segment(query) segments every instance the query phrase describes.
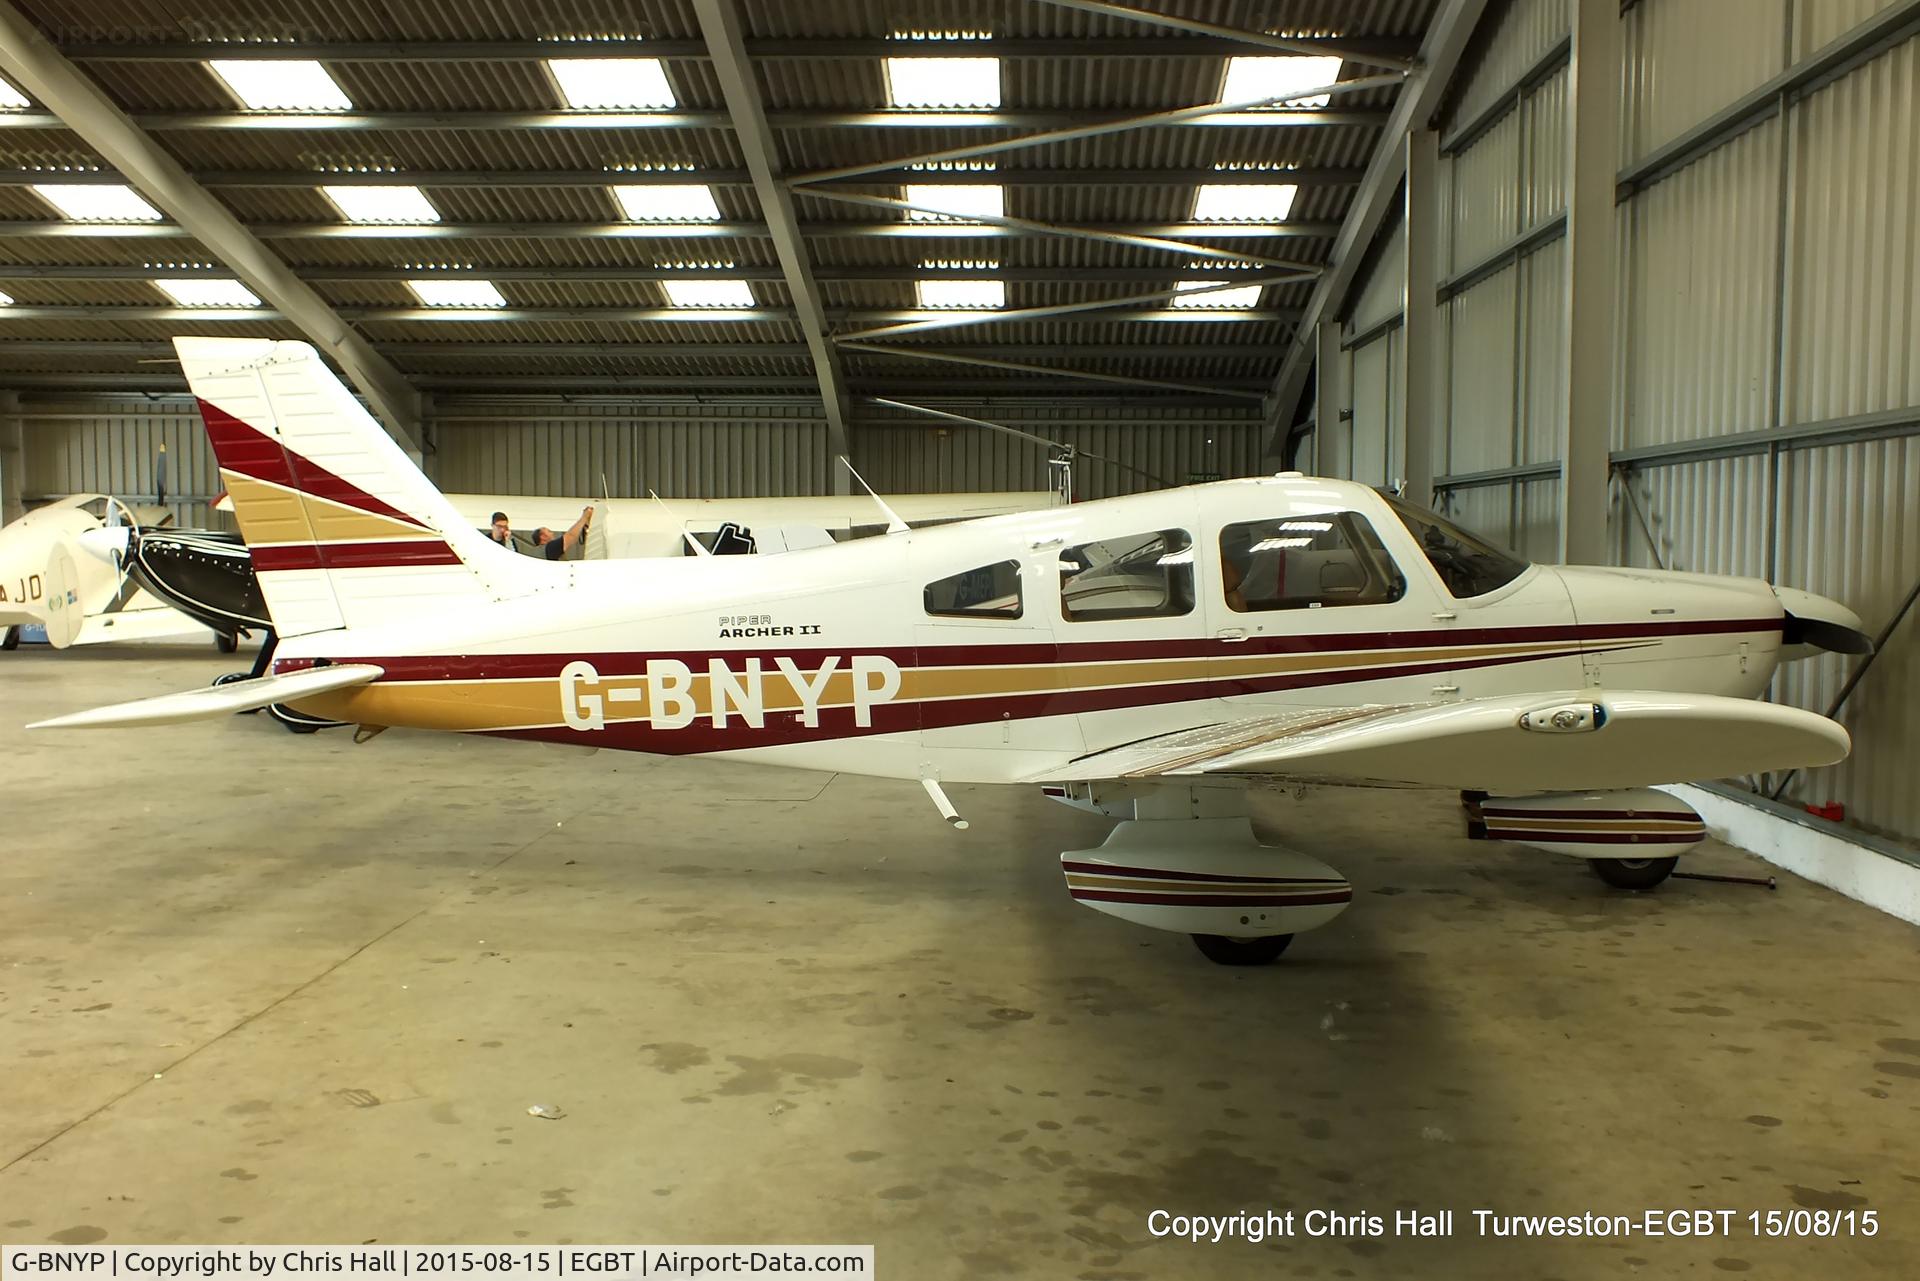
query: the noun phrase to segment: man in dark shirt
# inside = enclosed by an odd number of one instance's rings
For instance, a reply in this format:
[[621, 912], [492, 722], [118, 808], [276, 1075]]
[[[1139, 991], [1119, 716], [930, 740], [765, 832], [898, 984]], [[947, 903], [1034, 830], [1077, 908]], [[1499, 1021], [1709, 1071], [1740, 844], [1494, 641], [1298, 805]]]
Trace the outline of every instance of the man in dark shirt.
[[535, 555], [541, 555], [550, 560], [560, 560], [571, 555], [583, 540], [591, 522], [592, 510], [590, 506], [584, 509], [580, 517], [563, 535], [557, 536], [549, 527], [540, 527], [535, 534]]

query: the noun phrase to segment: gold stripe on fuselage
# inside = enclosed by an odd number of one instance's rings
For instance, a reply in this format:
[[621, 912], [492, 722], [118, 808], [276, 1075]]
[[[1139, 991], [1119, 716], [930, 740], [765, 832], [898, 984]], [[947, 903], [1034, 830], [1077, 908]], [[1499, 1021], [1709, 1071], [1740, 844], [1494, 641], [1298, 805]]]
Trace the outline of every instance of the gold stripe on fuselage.
[[[1565, 652], [1568, 642], [1531, 643], [1167, 659], [1103, 663], [1023, 664], [905, 668], [894, 704], [1000, 698], [1195, 684], [1210, 680], [1248, 680], [1377, 669], [1380, 678], [1393, 676], [1395, 667], [1510, 657], [1523, 658]], [[299, 704], [301, 710], [331, 719], [367, 724], [469, 732], [526, 729], [561, 724], [563, 695], [557, 677], [410, 681], [390, 680], [314, 697]], [[607, 725], [645, 720], [648, 714], [645, 676], [612, 673], [580, 688], [604, 699]], [[761, 707], [767, 716], [798, 713], [804, 705], [791, 681], [763, 661]], [[852, 672], [840, 669], [828, 677], [818, 703], [822, 709], [851, 707], [855, 699]], [[711, 720], [716, 702], [708, 672], [692, 671], [687, 688], [696, 719]], [[728, 718], [740, 714], [729, 705]]]

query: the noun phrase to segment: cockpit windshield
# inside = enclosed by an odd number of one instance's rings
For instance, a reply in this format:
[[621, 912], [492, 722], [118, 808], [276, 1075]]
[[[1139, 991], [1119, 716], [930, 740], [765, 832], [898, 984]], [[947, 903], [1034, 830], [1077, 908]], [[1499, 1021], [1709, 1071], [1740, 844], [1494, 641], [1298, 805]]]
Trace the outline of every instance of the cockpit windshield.
[[1410, 531], [1453, 597], [1464, 599], [1481, 596], [1510, 584], [1529, 568], [1529, 562], [1465, 530], [1433, 512], [1386, 494], [1382, 496]]

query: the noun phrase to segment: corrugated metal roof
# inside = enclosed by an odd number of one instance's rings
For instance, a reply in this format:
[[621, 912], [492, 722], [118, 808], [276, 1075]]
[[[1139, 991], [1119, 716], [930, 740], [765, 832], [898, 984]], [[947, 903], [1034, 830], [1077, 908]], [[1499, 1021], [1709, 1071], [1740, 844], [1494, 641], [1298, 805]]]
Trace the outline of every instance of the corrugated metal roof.
[[[686, 0], [422, 0], [21, 0], [27, 15], [233, 213], [407, 373], [597, 378], [640, 373], [714, 379], [805, 376], [801, 327], [735, 131], [725, 127], [617, 128], [569, 113], [538, 55], [661, 56], [680, 111], [726, 120], [725, 94]], [[1218, 95], [1228, 52], [1263, 53], [1114, 16], [1008, 0], [743, 0], [742, 21], [780, 172], [791, 175], [891, 161], [1093, 121], [1197, 105]], [[1325, 170], [1300, 188], [1287, 221], [1314, 224], [1316, 235], [1198, 235], [1192, 243], [1278, 260], [1323, 262], [1379, 132], [1372, 124], [1164, 126], [1049, 143], [991, 156], [993, 170], [1023, 176], [1006, 187], [1006, 214], [1066, 228], [1156, 232], [1192, 218], [1195, 176], [1221, 167]], [[802, 191], [793, 197], [805, 258], [835, 332], [875, 327], [871, 314], [914, 310], [922, 260], [995, 263], [1013, 272], [1005, 298], [1011, 309], [1125, 298], [1171, 287], [1200, 255], [1069, 235], [906, 230], [906, 214]], [[1292, 327], [1283, 317], [1311, 292], [1306, 282], [1267, 286], [1256, 317], [1119, 318], [1101, 311], [960, 327], [886, 340], [1127, 377], [1237, 386], [1271, 378]], [[24, 184], [105, 163], [75, 132], [32, 125], [0, 131], [0, 287], [24, 307], [165, 306], [146, 263], [220, 261], [188, 236], [40, 234], [55, 213]], [[0, 307], [0, 370], [154, 376], [159, 390], [176, 384], [137, 344], [188, 331], [298, 336], [286, 322], [8, 317]], [[1162, 12], [1227, 27], [1311, 35], [1407, 57], [1431, 18], [1436, 0], [1136, 0]], [[350, 120], [249, 126], [238, 103], [202, 61], [268, 40], [282, 57], [324, 44], [328, 69], [355, 104]], [[885, 53], [993, 55], [1002, 41], [1001, 108], [1013, 121], [985, 127], [911, 118], [886, 106]], [[728, 234], [606, 235], [623, 215], [609, 188], [644, 168], [676, 168], [710, 184]], [[748, 271], [760, 318], [748, 322], [595, 318], [595, 310], [665, 308], [660, 268], [726, 262]], [[318, 190], [335, 174], [420, 184], [442, 220], [432, 234], [340, 233], [340, 213]], [[508, 273], [496, 283], [510, 307], [544, 314], [478, 321], [379, 318], [377, 311], [417, 307], [402, 274], [438, 266]], [[883, 391], [889, 380], [990, 389], [1012, 377], [990, 369], [846, 352], [848, 379]], [[833, 190], [898, 198], [912, 172], [898, 168]], [[1394, 89], [1339, 94], [1331, 109], [1386, 114]], [[908, 31], [989, 32], [983, 43], [888, 42]], [[1142, 393], [1059, 379], [1060, 396], [1139, 399]], [[795, 355], [766, 355], [767, 344], [795, 344]], [[1375, 69], [1348, 61], [1349, 78]]]

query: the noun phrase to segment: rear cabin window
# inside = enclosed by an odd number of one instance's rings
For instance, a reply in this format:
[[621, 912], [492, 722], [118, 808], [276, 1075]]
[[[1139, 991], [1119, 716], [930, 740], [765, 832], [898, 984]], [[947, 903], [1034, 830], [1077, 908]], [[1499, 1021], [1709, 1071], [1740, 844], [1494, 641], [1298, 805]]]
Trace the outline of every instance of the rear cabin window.
[[1400, 600], [1405, 591], [1405, 580], [1366, 519], [1353, 512], [1332, 512], [1227, 525], [1221, 532], [1220, 541], [1223, 584], [1227, 605], [1240, 612], [1379, 604]]
[[924, 590], [925, 610], [930, 616], [1018, 619], [1023, 613], [1022, 589], [1019, 562], [1010, 560], [963, 571], [928, 584]]
[[1185, 530], [1164, 530], [1111, 538], [1066, 549], [1060, 553], [1062, 615], [1070, 622], [1180, 616], [1191, 612], [1194, 604], [1192, 539]]

